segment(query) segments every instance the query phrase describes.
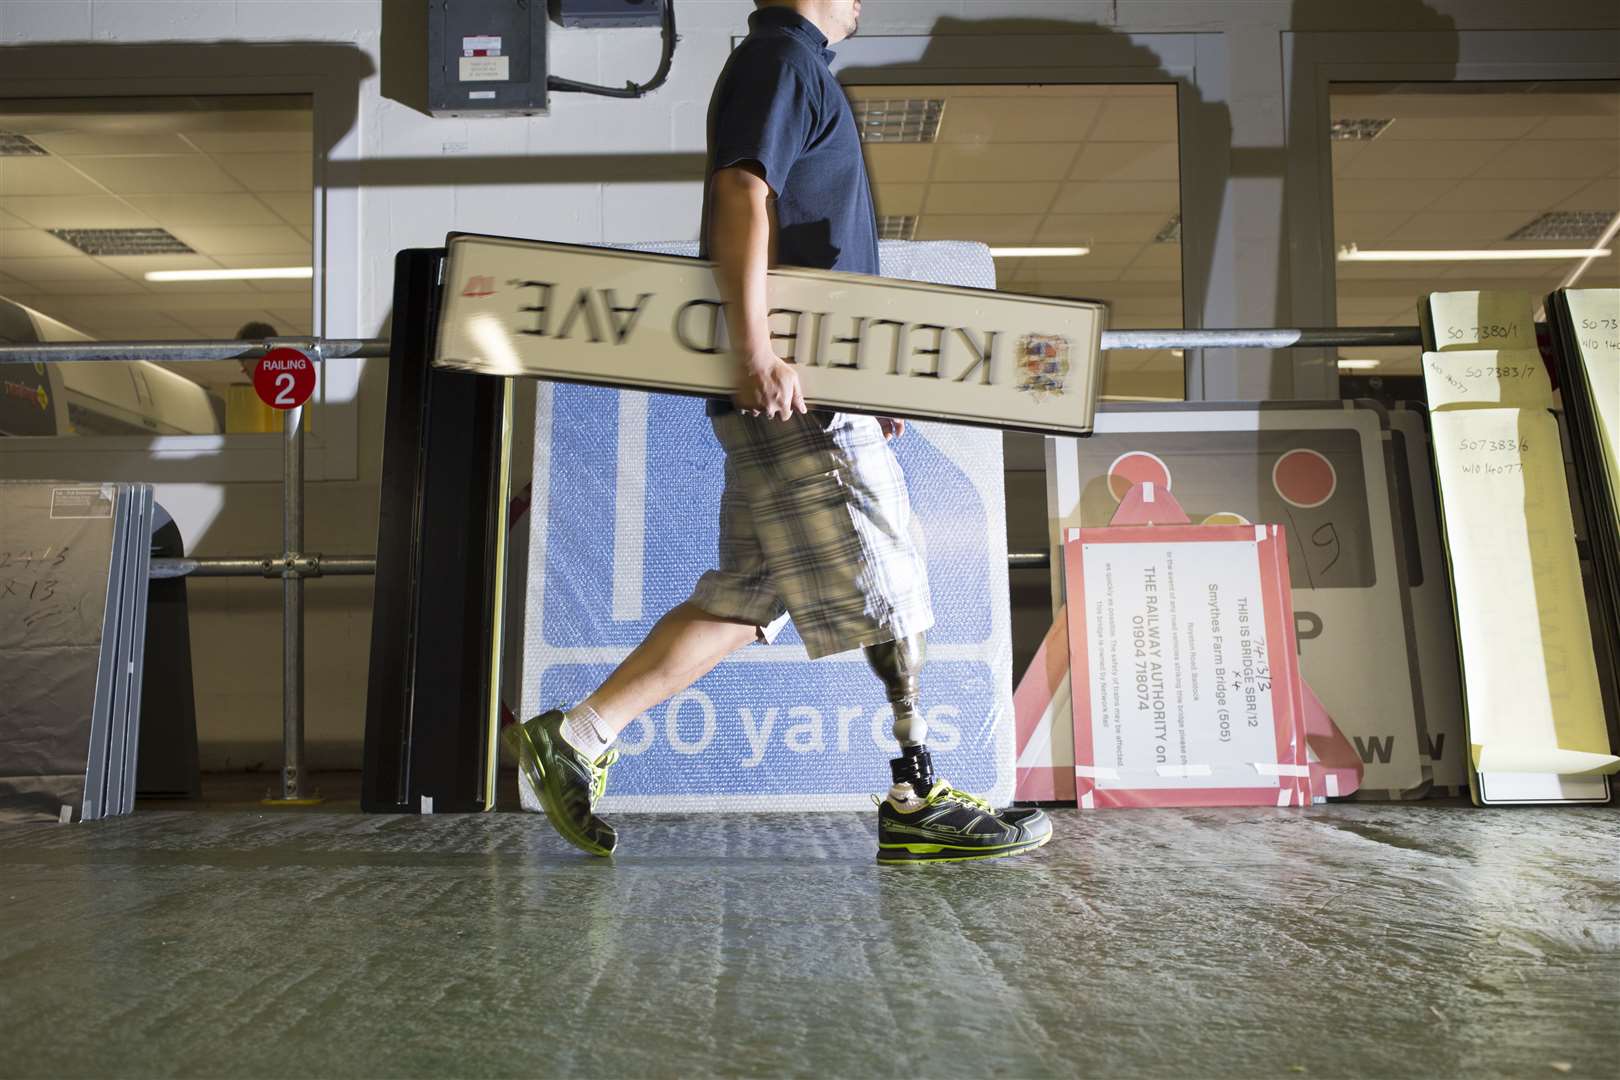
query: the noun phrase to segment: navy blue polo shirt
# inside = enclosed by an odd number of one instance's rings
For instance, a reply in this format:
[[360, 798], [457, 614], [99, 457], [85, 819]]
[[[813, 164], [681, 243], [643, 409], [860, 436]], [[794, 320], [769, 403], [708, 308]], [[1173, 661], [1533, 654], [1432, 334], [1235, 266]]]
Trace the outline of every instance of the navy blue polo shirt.
[[[875, 215], [856, 124], [849, 104], [829, 67], [833, 54], [823, 33], [812, 23], [787, 7], [757, 9], [749, 18], [750, 33], [731, 54], [717, 82], [709, 110], [709, 172], [748, 161], [758, 162], [776, 199], [776, 260], [779, 265], [878, 274], [878, 252]], [[707, 251], [708, 185], [706, 181], [702, 237]]]

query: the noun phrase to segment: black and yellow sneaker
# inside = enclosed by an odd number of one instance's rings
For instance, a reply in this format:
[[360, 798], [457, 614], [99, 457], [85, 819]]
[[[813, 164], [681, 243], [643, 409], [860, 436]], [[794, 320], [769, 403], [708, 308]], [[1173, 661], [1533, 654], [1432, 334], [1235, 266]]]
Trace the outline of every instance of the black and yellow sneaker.
[[961, 861], [1012, 856], [1038, 848], [1052, 837], [1050, 818], [1042, 810], [1025, 808], [998, 812], [983, 800], [951, 787], [940, 779], [925, 798], [896, 801], [892, 796], [879, 802], [878, 863], [906, 863], [930, 861]]
[[560, 731], [564, 716], [561, 711], [553, 710], [507, 728], [502, 737], [518, 759], [520, 793], [526, 809], [536, 801], [558, 833], [575, 846], [598, 857], [611, 855], [616, 844], [616, 830], [594, 815], [594, 807], [605, 791], [608, 768], [618, 760], [618, 752], [611, 749], [594, 763], [578, 752], [562, 738]]

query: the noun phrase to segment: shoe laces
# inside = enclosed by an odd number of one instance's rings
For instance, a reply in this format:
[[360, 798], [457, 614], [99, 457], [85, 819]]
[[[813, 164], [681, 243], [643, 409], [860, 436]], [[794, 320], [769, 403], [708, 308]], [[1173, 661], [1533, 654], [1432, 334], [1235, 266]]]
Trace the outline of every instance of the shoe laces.
[[592, 784], [592, 805], [602, 798], [606, 791], [608, 769], [619, 760], [619, 752], [615, 749], [609, 749], [603, 756], [591, 764]]
[[995, 810], [986, 800], [950, 786], [947, 781], [941, 779], [925, 801], [931, 805], [943, 801], [953, 801], [973, 807], [990, 814], [995, 814]]

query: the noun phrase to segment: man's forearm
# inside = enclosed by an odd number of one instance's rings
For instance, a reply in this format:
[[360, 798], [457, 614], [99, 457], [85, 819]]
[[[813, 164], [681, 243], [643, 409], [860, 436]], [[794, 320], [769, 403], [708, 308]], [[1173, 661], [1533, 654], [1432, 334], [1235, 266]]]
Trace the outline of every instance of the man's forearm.
[[711, 186], [712, 210], [710, 221], [709, 252], [716, 265], [716, 277], [725, 305], [732, 349], [743, 360], [771, 353], [768, 323], [767, 273], [770, 249], [769, 190], [764, 180], [745, 170], [735, 168], [718, 171]]

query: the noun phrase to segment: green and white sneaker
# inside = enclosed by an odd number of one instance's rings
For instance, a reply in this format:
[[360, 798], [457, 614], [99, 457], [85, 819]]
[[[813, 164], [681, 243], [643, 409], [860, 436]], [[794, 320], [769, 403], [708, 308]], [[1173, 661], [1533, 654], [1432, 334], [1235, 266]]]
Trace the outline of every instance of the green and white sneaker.
[[998, 812], [983, 800], [950, 787], [948, 783], [940, 779], [925, 798], [898, 801], [892, 796], [879, 801], [878, 863], [906, 863], [932, 861], [962, 861], [1012, 856], [1038, 848], [1051, 840], [1052, 828], [1049, 817], [1040, 809], [1022, 808]]
[[616, 844], [616, 830], [594, 815], [594, 807], [606, 790], [607, 769], [618, 760], [618, 751], [610, 750], [593, 763], [564, 740], [559, 732], [565, 715], [560, 711], [553, 710], [507, 728], [502, 738], [517, 757], [520, 795], [525, 810], [541, 809], [559, 834], [575, 846], [593, 855], [610, 856]]

